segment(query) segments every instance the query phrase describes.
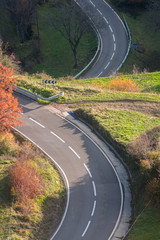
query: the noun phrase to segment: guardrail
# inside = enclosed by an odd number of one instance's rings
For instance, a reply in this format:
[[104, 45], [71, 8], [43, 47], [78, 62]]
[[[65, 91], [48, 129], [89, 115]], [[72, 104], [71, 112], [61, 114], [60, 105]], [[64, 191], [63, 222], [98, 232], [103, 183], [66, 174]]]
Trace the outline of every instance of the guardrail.
[[33, 93], [18, 86], [17, 85], [14, 89], [14, 91], [26, 96], [34, 100], [40, 99], [46, 101], [50, 101], [61, 96], [64, 96], [64, 92], [60, 92], [59, 94], [46, 98], [40, 96], [35, 93]]
[[[90, 20], [92, 29], [93, 29], [96, 34], [98, 42], [98, 46], [95, 54], [89, 63], [77, 74], [75, 74], [77, 75], [72, 78], [76, 79], [77, 78], [83, 73], [87, 70], [88, 70], [88, 69], [91, 65], [96, 59], [98, 56], [99, 51], [100, 53], [101, 45], [101, 40], [100, 35], [96, 27], [95, 26], [95, 25], [90, 17], [85, 13], [89, 20]], [[74, 0], [78, 6], [82, 9], [78, 2], [75, 0]]]

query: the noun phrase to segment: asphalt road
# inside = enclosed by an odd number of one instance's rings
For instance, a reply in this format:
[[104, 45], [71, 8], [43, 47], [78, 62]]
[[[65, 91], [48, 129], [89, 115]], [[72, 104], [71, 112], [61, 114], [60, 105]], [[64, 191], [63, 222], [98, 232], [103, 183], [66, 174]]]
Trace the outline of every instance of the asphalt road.
[[[23, 112], [22, 119], [24, 123], [18, 130], [38, 146], [55, 162], [64, 178], [67, 191], [67, 200], [66, 209], [62, 221], [57, 230], [53, 235], [50, 240], [78, 240], [82, 239], [89, 240], [110, 240], [112, 237], [121, 217], [123, 204], [123, 193], [119, 178], [109, 159], [95, 143], [88, 136], [75, 126], [66, 120], [45, 107], [38, 104], [18, 94], [19, 102], [23, 107]], [[85, 0], [87, 1], [76, 0], [81, 7], [92, 20], [99, 34], [101, 41], [101, 51], [98, 58], [90, 70], [83, 75], [83, 78], [98, 77], [102, 77], [110, 75], [114, 73], [120, 65], [124, 59], [128, 49], [128, 41], [126, 31], [122, 23], [114, 11], [102, 0]]]
[[67, 200], [66, 211], [59, 227], [51, 239], [58, 240], [78, 240], [82, 239], [89, 240], [104, 240], [111, 239], [114, 229], [119, 220], [122, 211], [123, 197], [121, 186], [119, 180], [115, 171], [109, 162], [107, 157], [95, 143], [90, 139], [86, 135], [65, 119], [60, 117], [49, 109], [21, 95], [17, 95], [19, 102], [23, 107], [23, 112], [22, 119], [24, 123], [18, 130], [44, 150], [58, 165], [63, 176], [66, 184], [68, 196]]
[[128, 49], [128, 45], [129, 43], [127, 33], [123, 23], [111, 7], [107, 4], [105, 0], [75, 0], [82, 9], [88, 16], [91, 20], [98, 32], [100, 37], [101, 43], [101, 50], [99, 55], [96, 61], [88, 71], [82, 75], [82, 78], [103, 77], [109, 76], [115, 73], [123, 61], [127, 53]]

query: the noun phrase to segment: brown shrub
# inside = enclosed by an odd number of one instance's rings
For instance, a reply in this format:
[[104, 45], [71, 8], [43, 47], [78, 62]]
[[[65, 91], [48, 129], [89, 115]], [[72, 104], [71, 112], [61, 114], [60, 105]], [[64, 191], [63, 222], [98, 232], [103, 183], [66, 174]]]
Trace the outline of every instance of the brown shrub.
[[152, 181], [151, 180], [147, 186], [147, 190], [149, 191], [150, 196], [151, 196], [153, 201], [156, 205], [160, 206], [160, 177], [156, 177], [158, 178], [154, 178]]
[[127, 149], [128, 153], [133, 156], [139, 159], [147, 159], [145, 158], [149, 157], [150, 152], [155, 150], [157, 147], [158, 143], [153, 131], [153, 135], [152, 133], [145, 134], [143, 135], [139, 138], [135, 140], [130, 144], [129, 145]]
[[120, 91], [133, 92], [139, 92], [139, 90], [135, 83], [130, 79], [117, 78], [115, 79], [110, 81], [109, 85], [109, 89], [112, 90]]
[[44, 185], [42, 180], [41, 178], [32, 165], [31, 161], [29, 160], [24, 161], [22, 156], [22, 159], [18, 159], [14, 166], [13, 165], [10, 169], [10, 175], [11, 189], [12, 193], [16, 198], [18, 202], [24, 202], [24, 203], [28, 201], [28, 202], [32, 199], [43, 193], [44, 189]]

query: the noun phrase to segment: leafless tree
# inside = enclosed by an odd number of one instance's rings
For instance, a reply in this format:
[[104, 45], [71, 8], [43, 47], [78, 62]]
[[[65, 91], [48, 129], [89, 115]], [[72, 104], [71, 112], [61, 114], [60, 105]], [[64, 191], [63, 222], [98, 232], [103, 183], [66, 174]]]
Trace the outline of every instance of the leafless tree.
[[56, 16], [49, 18], [49, 20], [52, 25], [56, 30], [60, 32], [63, 37], [68, 41], [72, 50], [74, 57], [74, 68], [76, 68], [78, 64], [77, 55], [77, 49], [81, 39], [84, 34], [89, 28], [88, 18], [86, 16], [82, 11], [78, 5], [72, 0], [68, 0], [64, 1], [62, 0], [61, 3], [56, 6], [57, 12]]
[[14, 19], [16, 24], [16, 29], [18, 37], [18, 38], [21, 43], [30, 38], [31, 34], [31, 25], [32, 19], [37, 1], [38, 0], [0, 0], [0, 6], [8, 11]]

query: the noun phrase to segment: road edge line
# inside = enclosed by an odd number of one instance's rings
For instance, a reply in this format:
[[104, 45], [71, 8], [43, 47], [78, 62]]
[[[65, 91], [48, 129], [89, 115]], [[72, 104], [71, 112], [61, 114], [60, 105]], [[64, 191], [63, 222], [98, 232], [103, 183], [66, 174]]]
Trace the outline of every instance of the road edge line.
[[110, 164], [113, 170], [114, 171], [118, 181], [121, 195], [121, 201], [119, 213], [116, 223], [108, 239], [106, 240], [111, 240], [111, 239], [116, 231], [118, 227], [119, 223], [120, 225], [120, 220], [122, 215], [124, 203], [124, 194], [122, 184], [119, 176], [118, 173], [115, 168], [111, 160], [110, 159], [101, 147], [83, 130], [78, 126], [70, 120], [58, 114], [55, 114], [59, 117], [65, 120], [76, 128], [92, 141], [92, 143], [94, 143], [101, 152], [103, 154]]
[[68, 209], [70, 198], [70, 189], [69, 182], [66, 175], [64, 171], [58, 163], [44, 150], [37, 144], [23, 133], [19, 130], [13, 127], [11, 128], [13, 129], [17, 132], [23, 136], [38, 148], [48, 157], [51, 159], [51, 160], [57, 167], [61, 173], [61, 175], [63, 178], [66, 188], [67, 196], [67, 200], [65, 210], [61, 221], [59, 225], [53, 235], [49, 240], [53, 240], [55, 236], [56, 236], [60, 229], [65, 219]]

